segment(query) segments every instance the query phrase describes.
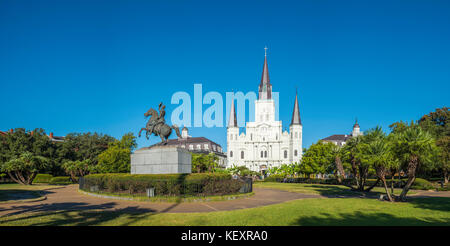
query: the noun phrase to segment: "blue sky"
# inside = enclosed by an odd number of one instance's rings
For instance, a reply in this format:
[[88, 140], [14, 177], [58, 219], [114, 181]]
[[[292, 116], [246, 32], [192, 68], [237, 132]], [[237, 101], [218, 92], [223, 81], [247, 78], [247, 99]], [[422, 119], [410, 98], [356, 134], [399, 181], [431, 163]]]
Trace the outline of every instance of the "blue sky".
[[[0, 116], [0, 130], [21, 127], [29, 129], [39, 127], [60, 136], [72, 132], [100, 132], [119, 138], [126, 132], [137, 133], [146, 123], [143, 113], [161, 101], [166, 104], [168, 115], [177, 105], [170, 105], [171, 95], [177, 91], [185, 91], [193, 95], [194, 83], [203, 83], [203, 92], [218, 91], [224, 96], [229, 91], [256, 91], [260, 80], [264, 56], [264, 45], [268, 46], [269, 69], [273, 90], [280, 93], [280, 117], [285, 128], [289, 125], [292, 112], [296, 87], [298, 88], [304, 147], [330, 135], [349, 133], [356, 117], [363, 130], [379, 125], [388, 131], [388, 125], [398, 120], [409, 121], [414, 120], [438, 107], [449, 106], [450, 74], [450, 1], [159, 1], [44, 1], [0, 0], [0, 79], [2, 112]], [[204, 136], [226, 147], [226, 128], [190, 128], [190, 135]], [[139, 148], [155, 143], [160, 139], [153, 137], [150, 141], [138, 139]]]

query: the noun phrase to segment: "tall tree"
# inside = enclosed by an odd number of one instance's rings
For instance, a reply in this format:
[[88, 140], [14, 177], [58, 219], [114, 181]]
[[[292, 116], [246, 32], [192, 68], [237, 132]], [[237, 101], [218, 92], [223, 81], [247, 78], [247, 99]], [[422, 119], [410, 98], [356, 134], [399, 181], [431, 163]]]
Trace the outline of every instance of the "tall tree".
[[98, 163], [95, 167], [95, 171], [102, 173], [126, 173], [130, 172], [131, 152], [137, 147], [136, 138], [132, 133], [128, 133], [123, 136], [120, 141], [117, 140], [109, 144], [109, 148], [98, 155]]
[[300, 165], [300, 172], [304, 174], [309, 175], [315, 173], [323, 173], [334, 163], [334, 159], [333, 150], [335, 144], [321, 141], [319, 141], [315, 144], [312, 144], [306, 151], [302, 157]]
[[394, 201], [393, 197], [387, 186], [386, 176], [391, 169], [397, 168], [398, 163], [392, 151], [392, 145], [388, 138], [383, 131], [381, 127], [377, 127], [366, 131], [364, 138], [362, 150], [364, 155], [366, 155], [366, 160], [372, 165], [376, 172], [377, 178], [382, 181], [384, 188], [389, 201]]
[[443, 107], [435, 110], [435, 111], [423, 116], [419, 121], [419, 125], [425, 130], [431, 133], [436, 140], [436, 144], [439, 148], [439, 156], [438, 167], [442, 172], [444, 180], [444, 183], [448, 183], [449, 179], [450, 165], [450, 113], [449, 108]]
[[348, 140], [344, 146], [341, 151], [342, 157], [345, 161], [350, 163], [351, 167], [351, 172], [356, 184], [356, 188], [351, 185], [347, 185], [351, 188], [355, 190], [368, 192], [376, 186], [379, 181], [379, 178], [372, 186], [365, 188], [367, 180], [369, 173], [373, 171], [373, 169], [369, 162], [366, 160], [366, 156], [363, 151], [364, 142], [368, 139], [363, 136], [358, 136], [352, 138]]
[[431, 166], [433, 162], [433, 158], [437, 152], [435, 141], [431, 134], [423, 130], [418, 124], [411, 123], [405, 130], [392, 133], [393, 149], [394, 152], [399, 159], [401, 164], [403, 165], [403, 169], [407, 171], [408, 180], [399, 197], [401, 201], [406, 201], [406, 195], [416, 178], [416, 173], [419, 168], [426, 168]]
[[22, 128], [18, 128], [0, 137], [0, 169], [8, 174], [12, 180], [21, 184], [30, 185], [38, 172], [42, 172], [48, 170], [50, 166], [50, 158], [55, 151], [54, 146], [51, 141], [42, 129], [36, 129], [33, 131], [27, 131]]

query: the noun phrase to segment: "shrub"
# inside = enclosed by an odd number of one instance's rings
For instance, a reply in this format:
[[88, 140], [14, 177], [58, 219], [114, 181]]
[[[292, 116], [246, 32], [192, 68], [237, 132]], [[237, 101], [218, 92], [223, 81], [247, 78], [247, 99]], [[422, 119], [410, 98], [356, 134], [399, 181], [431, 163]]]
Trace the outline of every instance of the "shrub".
[[54, 185], [63, 185], [72, 184], [71, 179], [70, 181], [70, 177], [66, 176], [56, 176], [58, 177], [53, 177], [49, 182], [49, 184]]
[[416, 178], [412, 186], [411, 185], [411, 189], [422, 190], [427, 190], [434, 189], [432, 183], [427, 180], [419, 178]]
[[[294, 183], [319, 184], [339, 185], [339, 183], [336, 178], [322, 179], [300, 178], [290, 178], [280, 174], [276, 174], [268, 177], [263, 180], [266, 182], [271, 182]], [[435, 189], [431, 182], [420, 178], [416, 178], [415, 181], [411, 187], [411, 189], [422, 190], [426, 190]], [[392, 182], [394, 182], [394, 188], [402, 188], [406, 183], [407, 179], [401, 179], [400, 181], [396, 179]], [[354, 179], [343, 179], [343, 183], [352, 185], [356, 185]], [[373, 185], [376, 181], [376, 179], [367, 179], [365, 185], [369, 186]], [[391, 187], [392, 180], [388, 179], [386, 181], [388, 187]], [[378, 182], [377, 187], [383, 187], [382, 182]]]
[[117, 174], [93, 174], [85, 176], [80, 184], [80, 189], [90, 191], [90, 186], [97, 186], [99, 190], [114, 193], [145, 194], [147, 188], [155, 188], [155, 194], [159, 196], [199, 195], [201, 196], [212, 195], [221, 195], [238, 193], [243, 184], [242, 181], [232, 179], [230, 174], [222, 173], [203, 173], [181, 174]]
[[34, 183], [50, 183], [50, 180], [54, 177], [50, 174], [37, 174], [33, 182]]

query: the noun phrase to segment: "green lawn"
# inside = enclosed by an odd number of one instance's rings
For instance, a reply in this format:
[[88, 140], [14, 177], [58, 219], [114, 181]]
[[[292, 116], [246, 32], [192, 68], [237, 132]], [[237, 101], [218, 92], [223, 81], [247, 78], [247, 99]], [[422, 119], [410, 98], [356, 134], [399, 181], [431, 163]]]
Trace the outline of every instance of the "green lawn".
[[[327, 196], [364, 196], [379, 197], [380, 194], [385, 194], [384, 188], [380, 187], [374, 187], [371, 192], [361, 192], [353, 191], [348, 187], [341, 185], [332, 185], [314, 184], [292, 183], [266, 182], [255, 182], [253, 187], [266, 188], [277, 189], [307, 194], [317, 194]], [[401, 193], [401, 189], [395, 188], [393, 193], [398, 195]], [[411, 189], [408, 193], [409, 195], [417, 193], [417, 192]]]
[[16, 201], [27, 201], [31, 199], [35, 199], [40, 197], [43, 195], [38, 191], [41, 191], [45, 189], [50, 187], [54, 188], [56, 186], [38, 185], [27, 186], [16, 184], [1, 184], [0, 187], [0, 204], [2, 203], [6, 203]]
[[[75, 211], [71, 212], [65, 211], [23, 214], [5, 217], [0, 217], [0, 225], [119, 225], [152, 225], [175, 226], [268, 226], [291, 225], [311, 225], [315, 226], [326, 225], [337, 225], [356, 226], [360, 225], [393, 226], [437, 225], [450, 226], [450, 198], [414, 198], [408, 203], [392, 203], [379, 201], [375, 199], [361, 198], [317, 198], [291, 201], [279, 204], [256, 208], [222, 212], [200, 213], [157, 214], [153, 213], [125, 210], [120, 210], [112, 212], [100, 211]], [[305, 185], [293, 184], [276, 184], [278, 188], [289, 189], [305, 189], [311, 192], [322, 192], [320, 187], [309, 187]], [[269, 186], [268, 182], [257, 186]]]

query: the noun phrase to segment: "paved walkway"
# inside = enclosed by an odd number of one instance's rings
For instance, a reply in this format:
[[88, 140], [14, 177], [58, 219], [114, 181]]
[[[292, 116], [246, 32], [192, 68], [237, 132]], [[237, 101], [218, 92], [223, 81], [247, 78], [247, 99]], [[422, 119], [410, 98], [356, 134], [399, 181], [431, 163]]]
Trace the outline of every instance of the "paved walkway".
[[0, 204], [0, 216], [12, 215], [33, 212], [43, 212], [67, 210], [107, 210], [111, 211], [118, 210], [130, 212], [145, 212], [168, 213], [202, 212], [225, 211], [263, 206], [299, 199], [312, 198], [320, 198], [323, 196], [311, 194], [303, 194], [272, 189], [253, 188], [254, 195], [249, 197], [226, 201], [197, 202], [175, 203], [149, 202], [145, 202], [122, 200], [107, 198], [100, 198], [84, 194], [78, 192], [78, 185], [67, 185], [69, 186], [51, 188], [44, 190], [46, 194], [47, 199], [34, 202]]
[[414, 197], [425, 197], [423, 198], [430, 197], [450, 197], [450, 191], [438, 191], [440, 192], [432, 191], [420, 191], [416, 190], [417, 193], [410, 195], [407, 196]]

